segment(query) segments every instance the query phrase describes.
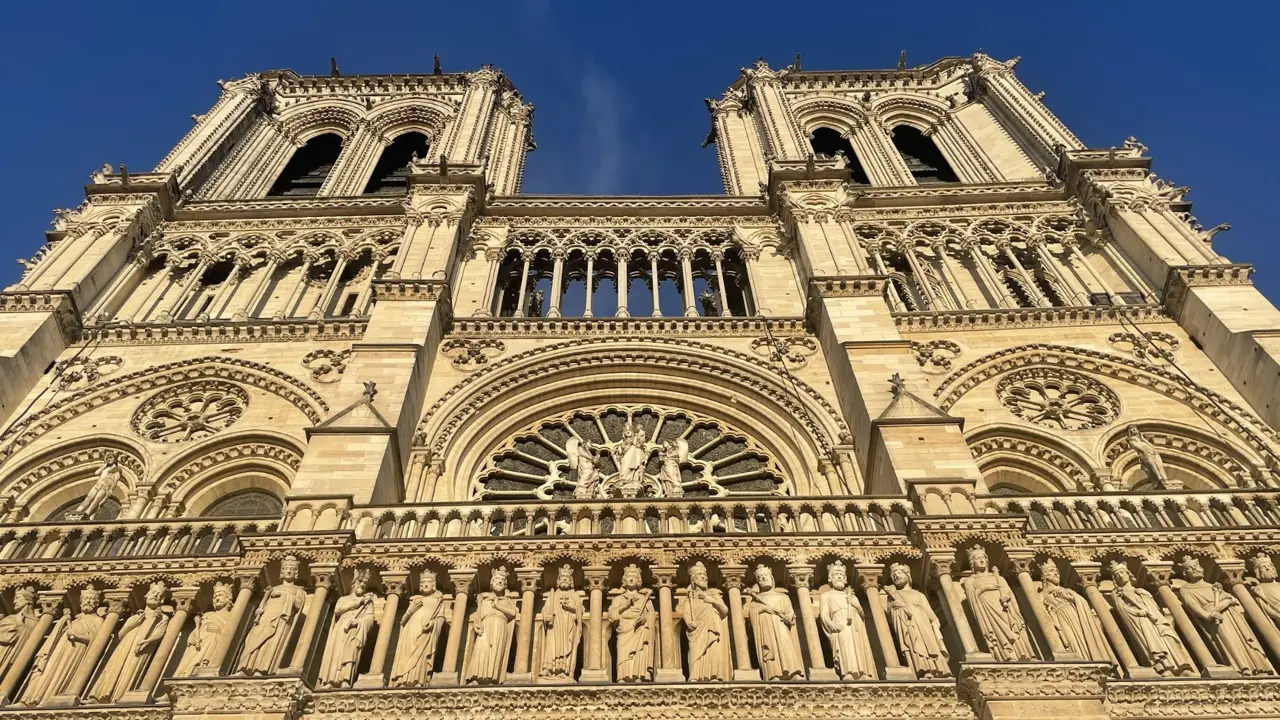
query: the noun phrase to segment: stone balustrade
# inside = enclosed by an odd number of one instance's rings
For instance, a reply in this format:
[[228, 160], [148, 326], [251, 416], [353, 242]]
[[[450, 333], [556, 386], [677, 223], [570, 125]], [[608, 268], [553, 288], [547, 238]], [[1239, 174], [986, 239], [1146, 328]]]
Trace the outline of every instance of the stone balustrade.
[[[824, 532], [869, 533], [906, 531], [907, 519], [916, 512], [907, 498], [824, 498], [698, 498], [597, 501], [563, 500], [538, 503], [520, 502], [488, 503], [482, 506], [442, 504], [360, 507], [351, 511], [342, 527], [354, 531], [357, 539], [430, 539], [435, 538], [663, 534], [676, 535], [718, 533], [786, 534]], [[290, 524], [290, 530], [303, 529]]]
[[273, 518], [239, 519], [233, 518], [201, 518], [185, 520], [177, 519], [123, 521], [42, 523], [37, 525], [23, 523], [0, 525], [0, 561], [148, 557], [235, 554], [240, 552], [239, 538], [247, 534], [270, 532], [278, 528], [280, 520]]
[[1025, 514], [1029, 516], [1031, 530], [1047, 531], [1096, 530], [1142, 528], [1160, 529], [1210, 527], [1272, 527], [1280, 525], [1280, 492], [1272, 490], [1231, 492], [1163, 491], [1154, 493], [1098, 494], [1074, 494], [994, 496], [982, 497], [977, 504], [980, 512], [991, 514]]

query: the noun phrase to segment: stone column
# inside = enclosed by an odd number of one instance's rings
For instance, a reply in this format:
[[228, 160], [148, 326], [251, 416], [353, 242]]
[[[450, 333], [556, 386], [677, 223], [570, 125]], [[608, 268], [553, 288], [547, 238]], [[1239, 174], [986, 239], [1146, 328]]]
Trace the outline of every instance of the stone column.
[[[1061, 244], [1066, 248], [1076, 265], [1080, 266], [1102, 293], [1106, 294], [1113, 305], [1121, 305], [1124, 301], [1108, 285], [1096, 271], [1080, 251], [1078, 239], [1071, 237], [1061, 239]], [[1086, 297], [1082, 299], [1081, 304], [1086, 305], [1092, 304], [1087, 292]]]
[[80, 696], [84, 694], [103, 656], [112, 640], [121, 617], [128, 612], [129, 590], [107, 591], [108, 611], [99, 630], [87, 648], [64, 692], [49, 699], [48, 706], [65, 707], [78, 704]]
[[[502, 259], [505, 253], [501, 248], [491, 248], [484, 251], [488, 266], [481, 307], [474, 312], [475, 316], [486, 317], [491, 316], [495, 313], [494, 305], [495, 301], [497, 277]], [[398, 255], [397, 264], [401, 262]], [[403, 255], [402, 251], [399, 255]]]
[[218, 317], [221, 313], [222, 306], [239, 283], [240, 276], [247, 264], [247, 260], [237, 256], [233, 261], [231, 270], [220, 286], [213, 299], [206, 310], [200, 313], [197, 319], [204, 321]]
[[174, 284], [174, 273], [184, 260], [180, 257], [170, 255], [165, 260], [162, 277], [158, 278], [156, 284], [151, 290], [143, 301], [129, 317], [122, 319], [127, 323], [142, 322], [146, 320], [149, 311], [152, 306], [158, 303]]
[[748, 277], [748, 289], [751, 300], [751, 308], [756, 316], [766, 316], [770, 314], [767, 308], [761, 306], [759, 291], [760, 285], [757, 273], [759, 272], [757, 265], [761, 252], [756, 248], [742, 248], [741, 252]]
[[1099, 620], [1106, 635], [1127, 677], [1134, 679], [1154, 679], [1160, 676], [1153, 668], [1142, 666], [1137, 660], [1114, 616], [1111, 608], [1098, 586], [1101, 568], [1099, 563], [1077, 563], [1072, 566], [1079, 577], [1084, 595], [1089, 602]]
[[661, 640], [661, 656], [655, 679], [659, 682], [683, 682], [685, 678], [680, 655], [680, 645], [675, 632], [673, 592], [677, 568], [672, 566], [653, 566], [651, 570], [659, 590], [659, 609]]
[[623, 248], [619, 248], [615, 250], [617, 257], [617, 275], [616, 282], [618, 294], [617, 310], [614, 316], [624, 318], [629, 316], [627, 306], [628, 280], [628, 257], [624, 252]]
[[156, 319], [160, 322], [169, 322], [175, 319], [183, 306], [188, 300], [193, 287], [202, 277], [209, 267], [217, 259], [206, 255], [201, 255], [197, 263], [184, 283], [178, 295], [166, 310], [162, 311]]
[[593, 294], [595, 289], [594, 276], [594, 265], [596, 254], [594, 250], [589, 250], [585, 252], [586, 266], [586, 273], [584, 307], [583, 317], [593, 317], [592, 306]]
[[1222, 580], [1239, 602], [1260, 640], [1273, 657], [1280, 658], [1280, 632], [1250, 592], [1244, 580], [1245, 564], [1243, 560], [1216, 560], [1219, 568], [1222, 572]]
[[662, 315], [660, 304], [660, 292], [659, 263], [660, 255], [658, 250], [654, 249], [649, 251], [650, 267], [650, 279], [653, 307], [651, 313], [651, 317], [661, 317]]
[[611, 672], [604, 664], [604, 601], [605, 585], [610, 569], [606, 566], [588, 566], [583, 569], [589, 592], [589, 616], [586, 640], [585, 664], [579, 679], [581, 683], [609, 683], [611, 679]]
[[455, 588], [453, 600], [453, 616], [450, 623], [444, 658], [441, 672], [432, 676], [431, 686], [455, 686], [459, 684], [461, 670], [459, 663], [462, 637], [465, 626], [469, 588], [475, 576], [475, 571], [472, 567], [458, 570], [450, 570], [449, 574]]
[[724, 254], [722, 250], [716, 249], [712, 253], [716, 271], [718, 295], [721, 304], [720, 313], [721, 316], [730, 316], [730, 311], [728, 302], [723, 269], [723, 260]]
[[684, 312], [685, 317], [697, 317], [698, 313], [695, 305], [694, 288], [691, 263], [692, 255], [692, 250], [685, 248], [680, 248], [679, 255], [681, 265]]
[[235, 310], [232, 316], [233, 321], [242, 322], [247, 320], [255, 313], [272, 281], [275, 271], [284, 258], [280, 252], [274, 251], [268, 254], [262, 277], [250, 298], [245, 304]]
[[996, 274], [990, 261], [982, 250], [980, 240], [970, 238], [962, 242], [962, 248], [970, 254], [970, 258], [980, 278], [987, 286], [988, 290], [996, 301], [999, 308], [1012, 308], [1017, 307], [1017, 303], [1004, 283]]
[[874, 627], [885, 665], [884, 680], [917, 680], [916, 675], [910, 668], [903, 665], [895, 645], [878, 585], [883, 572], [883, 565], [858, 565], [856, 571], [867, 600], [867, 611], [870, 616], [871, 623]]
[[373, 292], [373, 282], [377, 277], [378, 268], [386, 260], [387, 254], [385, 250], [377, 249], [370, 253], [370, 263], [368, 275], [363, 280], [352, 311], [352, 316], [361, 317], [367, 317], [370, 299]]
[[734, 654], [734, 681], [761, 681], [760, 672], [751, 666], [748, 638], [741, 593], [747, 567], [740, 565], [722, 565], [720, 569], [727, 590]]
[[899, 243], [897, 249], [906, 259], [914, 277], [915, 283], [926, 310], [943, 310], [938, 301], [939, 300], [935, 295], [927, 280], [927, 276], [915, 252], [914, 242], [908, 240], [904, 240]]
[[952, 267], [951, 260], [947, 252], [947, 243], [941, 239], [933, 240], [931, 247], [939, 259], [939, 264], [945, 280], [958, 299], [962, 307], [959, 309], [970, 309], [976, 307], [976, 301], [968, 298]]
[[543, 569], [535, 567], [523, 567], [516, 570], [516, 574], [521, 590], [520, 612], [518, 617], [514, 671], [507, 676], [508, 681], [515, 683], [528, 682], [532, 680], [531, 669], [531, 645], [534, 621], [534, 607], [536, 594]]
[[1213, 678], [1226, 678], [1239, 677], [1239, 673], [1233, 669], [1217, 662], [1171, 586], [1172, 576], [1172, 563], [1155, 563], [1147, 562], [1145, 567], [1163, 605], [1168, 609], [1179, 632], [1187, 648], [1201, 669], [1203, 676]]
[[127, 693], [121, 698], [122, 702], [133, 702], [150, 703], [154, 698], [155, 692], [190, 613], [199, 587], [182, 587], [171, 590], [176, 609], [154, 654], [141, 683], [137, 690]]
[[255, 585], [260, 575], [261, 569], [254, 569], [251, 574], [243, 574], [238, 577], [239, 588], [231, 610], [231, 616], [224, 631], [219, 637], [214, 652], [210, 657], [208, 665], [196, 669], [195, 677], [216, 677], [224, 674], [224, 668], [228, 663], [231, 650], [239, 634], [246, 615], [248, 606], [252, 598]]
[[818, 628], [810, 588], [814, 571], [812, 567], [807, 565], [788, 565], [787, 570], [793, 586], [795, 588], [803, 639], [809, 661], [809, 679], [813, 681], [835, 681], [837, 677], [834, 670], [827, 667], [818, 633]]
[[964, 654], [963, 661], [993, 661], [993, 656], [989, 653], [980, 650], [965, 610], [958, 596], [952, 576], [954, 560], [950, 558], [931, 558], [932, 568], [943, 602], [943, 609], [960, 640]]
[[118, 273], [116, 279], [102, 295], [101, 299], [95, 303], [94, 311], [90, 313], [92, 319], [101, 322], [110, 320], [118, 306], [122, 305], [137, 286], [139, 278], [143, 275], [153, 258], [149, 250], [143, 249], [133, 254], [127, 261], [124, 270]]
[[346, 252], [339, 252], [336, 257], [334, 268], [325, 288], [308, 314], [308, 318], [314, 320], [323, 319], [326, 315], [328, 307], [332, 301], [343, 273], [351, 258]]
[[527, 304], [527, 290], [531, 260], [530, 253], [526, 249], [520, 252], [522, 260], [522, 272], [516, 309], [514, 315], [516, 317], [524, 317], [527, 313], [526, 302]]
[[318, 258], [311, 254], [304, 254], [302, 263], [300, 267], [300, 274], [299, 281], [282, 307], [273, 314], [272, 320], [279, 320], [291, 317], [295, 314], [309, 284], [309, 274], [312, 266]]
[[997, 250], [1003, 253], [1013, 266], [1025, 283], [1024, 288], [1032, 300], [1040, 307], [1050, 307], [1051, 303], [1043, 295], [1034, 281], [1034, 276], [1027, 272], [1012, 248], [1012, 243], [1007, 240], [999, 240], [996, 244]]
[[314, 594], [305, 609], [306, 615], [288, 666], [284, 670], [284, 674], [296, 674], [304, 672], [312, 655], [321, 619], [325, 616], [327, 603], [330, 591], [337, 580], [337, 567], [311, 567], [311, 572], [315, 586]]
[[385, 605], [382, 616], [379, 620], [379, 629], [370, 661], [369, 670], [356, 681], [355, 688], [374, 688], [385, 687], [387, 664], [393, 631], [396, 626], [399, 602], [405, 591], [408, 578], [407, 573], [382, 573], [382, 579], [386, 587]]
[[561, 248], [557, 248], [552, 251], [553, 261], [553, 272], [550, 301], [547, 317], [561, 317], [561, 313], [563, 286], [563, 270], [565, 251]]
[[1048, 644], [1049, 660], [1060, 661], [1081, 661], [1085, 659], [1077, 653], [1068, 652], [1058, 636], [1053, 623], [1048, 616], [1043, 603], [1039, 598], [1039, 591], [1031, 575], [1031, 569], [1035, 564], [1034, 554], [1010, 552], [1008, 556], [1010, 568], [1016, 575], [1018, 585], [1029, 607], [1042, 636]]
[[0, 706], [7, 705], [43, 642], [54, 620], [54, 615], [63, 603], [65, 597], [62, 592], [42, 591], [38, 595], [41, 612], [36, 624], [27, 635], [19, 649], [12, 664], [0, 683]]

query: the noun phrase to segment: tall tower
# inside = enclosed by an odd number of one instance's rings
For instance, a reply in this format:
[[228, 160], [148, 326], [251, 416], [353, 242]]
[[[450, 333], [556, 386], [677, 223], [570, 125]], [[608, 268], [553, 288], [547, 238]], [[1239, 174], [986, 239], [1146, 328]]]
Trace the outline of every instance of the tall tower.
[[57, 211], [48, 241], [0, 302], [0, 715], [299, 718], [546, 716], [813, 718], [1273, 717], [1280, 700], [1280, 590], [1274, 564], [1280, 539], [1275, 333], [1280, 317], [1250, 284], [1251, 268], [1219, 257], [1180, 188], [1154, 175], [1144, 145], [1088, 149], [1015, 77], [1013, 65], [980, 54], [896, 70], [810, 71], [755, 62], [709, 107], [724, 196], [594, 197], [519, 194], [533, 111], [501, 71], [346, 77], [267, 71], [224, 84], [217, 102], [152, 172], [97, 171], [79, 208]]

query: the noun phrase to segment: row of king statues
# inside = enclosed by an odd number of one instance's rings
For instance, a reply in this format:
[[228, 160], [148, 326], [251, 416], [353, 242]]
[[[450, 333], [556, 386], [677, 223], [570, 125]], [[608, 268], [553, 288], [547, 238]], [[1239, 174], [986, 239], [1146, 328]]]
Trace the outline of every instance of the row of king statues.
[[[861, 680], [951, 677], [955, 652], [1007, 662], [1073, 659], [1108, 663], [1131, 676], [1195, 676], [1223, 668], [1240, 675], [1273, 674], [1273, 666], [1252, 625], [1280, 622], [1280, 588], [1274, 563], [1263, 553], [1253, 559], [1257, 583], [1248, 591], [1207, 581], [1200, 559], [1183, 557], [1178, 587], [1141, 588], [1125, 563], [1112, 563], [1109, 603], [1095, 584], [1083, 586], [1084, 594], [1064, 585], [1057, 564], [1045, 561], [1034, 586], [1019, 573], [1020, 597], [991, 563], [982, 545], [968, 549], [969, 572], [956, 584], [941, 580], [932, 595], [913, 587], [910, 567], [892, 563], [884, 589], [872, 582], [856, 593], [842, 562], [826, 565], [826, 583], [810, 595], [807, 579], [782, 588], [766, 563], [752, 569], [753, 585], [727, 573], [723, 587], [712, 587], [710, 570], [700, 561], [688, 567], [686, 587], [674, 588], [674, 571], [650, 588], [637, 564], [622, 569], [620, 586], [607, 591], [599, 569], [587, 591], [577, 588], [575, 567], [561, 565], [538, 603], [528, 571], [522, 571], [523, 593], [514, 591], [507, 568], [491, 568], [486, 589], [469, 598], [470, 581], [455, 582], [453, 594], [445, 593], [432, 570], [420, 570], [416, 589], [399, 608], [404, 584], [375, 593], [368, 568], [357, 568], [347, 589], [326, 613], [319, 589], [311, 594], [299, 583], [300, 561], [291, 555], [281, 559], [277, 581], [267, 586], [249, 611], [252, 583], [235, 593], [232, 583], [214, 583], [205, 611], [190, 619], [194, 593], [174, 604], [164, 582], [151, 583], [132, 614], [91, 586], [78, 591], [75, 611], [28, 586], [14, 591], [12, 612], [0, 620], [0, 701], [28, 707], [144, 701], [154, 696], [163, 674], [179, 678], [204, 675], [270, 676], [302, 671], [311, 646], [320, 652], [316, 688], [409, 687], [514, 683]], [[236, 654], [230, 645], [244, 622], [243, 642]]]

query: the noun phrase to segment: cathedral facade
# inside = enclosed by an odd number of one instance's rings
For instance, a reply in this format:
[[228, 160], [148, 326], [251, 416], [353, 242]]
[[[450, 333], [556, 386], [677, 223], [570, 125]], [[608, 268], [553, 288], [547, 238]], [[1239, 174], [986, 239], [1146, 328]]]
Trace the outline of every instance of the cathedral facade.
[[892, 70], [817, 71], [755, 63], [708, 105], [724, 195], [635, 197], [539, 196], [519, 192], [534, 111], [494, 67], [456, 74], [315, 77], [273, 70], [222, 83], [220, 99], [150, 173], [106, 166], [92, 175], [79, 208], [57, 211], [44, 246], [0, 297], [0, 718], [585, 718], [1203, 718], [1280, 717], [1280, 433], [1280, 314], [1251, 284], [1252, 268], [1221, 257], [1180, 188], [1152, 173], [1147, 148], [1131, 137], [1119, 147], [1087, 148], [1015, 77], [1014, 65], [981, 54]]

